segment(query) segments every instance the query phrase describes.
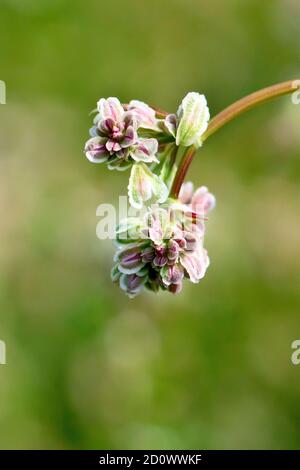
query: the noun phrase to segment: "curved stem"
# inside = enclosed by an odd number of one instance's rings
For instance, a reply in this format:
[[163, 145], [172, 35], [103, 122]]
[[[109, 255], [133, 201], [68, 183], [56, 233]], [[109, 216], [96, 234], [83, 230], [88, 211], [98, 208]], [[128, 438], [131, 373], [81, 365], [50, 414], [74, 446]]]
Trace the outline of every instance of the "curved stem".
[[294, 92], [300, 87], [300, 79], [296, 80], [291, 80], [268, 87], [253, 93], [239, 100], [225, 109], [217, 115], [210, 121], [207, 129], [202, 138], [203, 142], [205, 140], [219, 129], [236, 117], [260, 104], [264, 103], [274, 98]]
[[[249, 110], [274, 98], [284, 95], [292, 93], [300, 89], [300, 79], [294, 79], [268, 87], [253, 93], [239, 100], [228, 107], [218, 114], [210, 121], [207, 129], [202, 138], [203, 142], [205, 140], [226, 124], [241, 114]], [[170, 193], [171, 197], [177, 198], [186, 174], [196, 151], [195, 147], [189, 147], [184, 155], [180, 164]]]
[[156, 116], [159, 119], [163, 119], [169, 114], [166, 111], [162, 110], [161, 109], [151, 105], [151, 108], [154, 109]]

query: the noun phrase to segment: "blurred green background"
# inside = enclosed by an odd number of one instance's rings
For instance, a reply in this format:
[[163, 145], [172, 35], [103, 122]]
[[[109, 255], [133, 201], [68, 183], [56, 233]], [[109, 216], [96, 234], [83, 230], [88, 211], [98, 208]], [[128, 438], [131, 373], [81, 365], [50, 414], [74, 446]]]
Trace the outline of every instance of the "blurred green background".
[[206, 184], [217, 197], [218, 206], [208, 221], [206, 243], [212, 261], [206, 277], [198, 286], [186, 283], [181, 296], [146, 293], [131, 301], [109, 281], [113, 249], [110, 241], [99, 241], [96, 236], [96, 207], [103, 202], [117, 202], [118, 195], [125, 193], [128, 175], [109, 171], [103, 166], [89, 164], [82, 151], [91, 122], [90, 112], [100, 97], [117, 96], [124, 102], [136, 98], [174, 112], [187, 91], [200, 91], [206, 94], [212, 115], [249, 92], [283, 80], [300, 77], [299, 0], [234, 0], [205, 2], [198, 0], [106, 1], [96, 0], [0, 0], [0, 78], [7, 84], [7, 104], [0, 107], [0, 238], [0, 338], [7, 344], [7, 365], [0, 365], [0, 448], [123, 449], [300, 448], [300, 366], [291, 365], [291, 341], [300, 338], [300, 219], [300, 106], [293, 106], [287, 96], [255, 110], [226, 127], [205, 144], [189, 172], [196, 185]]

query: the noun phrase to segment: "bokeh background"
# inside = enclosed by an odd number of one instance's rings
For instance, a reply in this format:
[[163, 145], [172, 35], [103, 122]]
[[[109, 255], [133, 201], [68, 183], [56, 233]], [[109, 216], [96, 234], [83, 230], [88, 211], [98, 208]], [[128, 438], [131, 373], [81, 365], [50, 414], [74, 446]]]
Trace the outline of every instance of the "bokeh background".
[[96, 236], [96, 207], [103, 202], [116, 202], [126, 189], [128, 175], [110, 172], [103, 166], [89, 164], [82, 151], [91, 121], [90, 111], [100, 97], [118, 96], [123, 102], [136, 98], [174, 112], [183, 96], [190, 90], [206, 93], [212, 115], [240, 97], [263, 86], [300, 76], [299, 0], [250, 0], [204, 1], [188, 0], [116, 1], [87, 0], [0, 0], [1, 17], [0, 40], [0, 78], [7, 84], [7, 104], [0, 107], [0, 338], [7, 344], [7, 365], [0, 365], [0, 448], [87, 449], [300, 448], [300, 366], [291, 365], [292, 341], [300, 338], [300, 219], [300, 106], [292, 105], [290, 97], [282, 98], [239, 118], [208, 141], [196, 158], [190, 172], [195, 184], [206, 184], [217, 197], [218, 207], [210, 216], [206, 241], [212, 264], [200, 285], [187, 284], [180, 296], [145, 294], [131, 301], [109, 281], [113, 249], [110, 241], [99, 241]]

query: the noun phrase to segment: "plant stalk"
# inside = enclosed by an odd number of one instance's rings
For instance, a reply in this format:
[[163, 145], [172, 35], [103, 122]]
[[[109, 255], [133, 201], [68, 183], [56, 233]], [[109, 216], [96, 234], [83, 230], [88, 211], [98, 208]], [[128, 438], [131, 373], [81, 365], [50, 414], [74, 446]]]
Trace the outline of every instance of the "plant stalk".
[[[265, 88], [251, 94], [239, 100], [223, 110], [212, 119], [211, 120], [205, 133], [203, 134], [202, 139], [204, 141], [229, 122], [243, 113], [249, 110], [274, 98], [295, 92], [300, 89], [300, 79], [294, 79]], [[189, 147], [183, 156], [176, 175], [171, 191], [170, 196], [177, 199], [179, 192], [189, 167], [196, 152], [195, 147]]]
[[196, 149], [192, 146], [188, 147], [183, 156], [179, 165], [176, 176], [171, 189], [170, 196], [172, 198], [177, 199], [179, 194], [180, 189], [184, 180], [189, 167], [192, 160], [196, 152]]
[[229, 122], [243, 113], [249, 110], [274, 98], [295, 92], [296, 90], [300, 88], [300, 79], [295, 80], [291, 80], [265, 88], [253, 93], [239, 100], [225, 109], [214, 117], [209, 123], [208, 127], [202, 138], [203, 141], [213, 134], [219, 129]]

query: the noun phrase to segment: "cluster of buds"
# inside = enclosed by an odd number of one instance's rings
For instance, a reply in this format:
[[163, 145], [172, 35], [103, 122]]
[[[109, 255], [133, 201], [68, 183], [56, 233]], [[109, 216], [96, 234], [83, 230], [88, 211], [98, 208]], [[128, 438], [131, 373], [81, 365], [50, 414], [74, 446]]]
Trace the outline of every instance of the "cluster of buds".
[[208, 127], [209, 112], [205, 96], [197, 93], [188, 93], [179, 107], [177, 113], [168, 115], [157, 111], [142, 102], [134, 100], [123, 106], [117, 98], [100, 99], [97, 105], [97, 111], [90, 133], [91, 137], [85, 145], [85, 154], [92, 163], [106, 163], [109, 169], [124, 170], [131, 168], [128, 187], [128, 196], [131, 207], [144, 211], [140, 216], [127, 218], [116, 229], [116, 247], [115, 264], [112, 270], [112, 279], [131, 297], [137, 295], [144, 287], [154, 291], [161, 289], [174, 293], [180, 292], [184, 277], [196, 284], [204, 276], [210, 261], [204, 246], [205, 221], [207, 213], [215, 206], [215, 198], [204, 186], [193, 191], [193, 183], [184, 183], [174, 195], [172, 189], [184, 165], [177, 167], [176, 159], [181, 152], [185, 158], [185, 147], [196, 149], [202, 145], [202, 137]]
[[159, 205], [147, 209], [143, 217], [126, 219], [116, 230], [116, 241], [117, 251], [115, 257], [115, 264], [112, 270], [112, 280], [118, 282], [121, 288], [127, 292], [129, 296], [135, 296], [145, 287], [153, 291], [161, 289], [174, 293], [181, 292], [183, 277], [189, 278], [191, 282], [196, 283], [202, 279], [209, 264], [209, 258], [203, 245], [205, 229], [204, 221], [206, 214], [215, 206], [215, 198], [205, 187], [201, 187], [194, 192], [192, 183], [185, 183], [182, 187], [177, 201], [171, 201], [165, 205]]

